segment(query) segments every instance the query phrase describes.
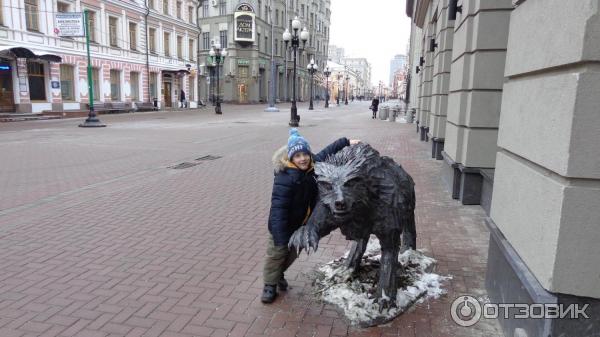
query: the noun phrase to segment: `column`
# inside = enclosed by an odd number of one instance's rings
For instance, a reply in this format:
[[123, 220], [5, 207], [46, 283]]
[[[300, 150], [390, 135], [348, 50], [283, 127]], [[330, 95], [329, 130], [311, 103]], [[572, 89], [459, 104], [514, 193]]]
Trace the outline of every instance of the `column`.
[[434, 35], [435, 40], [434, 44], [433, 77], [431, 112], [429, 124], [429, 135], [432, 140], [432, 157], [439, 160], [443, 159], [441, 152], [444, 150], [445, 133], [447, 116], [448, 97], [454, 30], [454, 20], [450, 21], [448, 18], [448, 8], [449, 0], [440, 0], [438, 6], [438, 13]]
[[444, 180], [453, 197], [468, 205], [481, 204], [485, 210], [489, 212], [496, 148], [501, 101], [510, 14], [513, 8], [511, 0], [462, 0], [462, 13], [457, 13], [454, 35], [445, 143], [443, 155], [445, 162], [443, 173]]
[[600, 206], [600, 115], [597, 110], [600, 105], [600, 6], [597, 0], [582, 0], [566, 3], [560, 0], [528, 0], [520, 2], [511, 15], [506, 70], [507, 81], [504, 86], [490, 226], [491, 235], [487, 277], [487, 288], [492, 300], [510, 303], [548, 303], [588, 305], [586, 312], [590, 319], [574, 319], [500, 320], [508, 336], [517, 329], [530, 336], [588, 336], [600, 331], [600, 282], [598, 272], [600, 268]]
[[22, 113], [32, 113], [32, 106], [30, 98], [29, 86], [28, 81], [27, 60], [20, 58], [16, 60], [17, 66], [17, 83], [18, 87], [14, 89], [18, 94], [18, 100], [15, 105], [17, 112]]

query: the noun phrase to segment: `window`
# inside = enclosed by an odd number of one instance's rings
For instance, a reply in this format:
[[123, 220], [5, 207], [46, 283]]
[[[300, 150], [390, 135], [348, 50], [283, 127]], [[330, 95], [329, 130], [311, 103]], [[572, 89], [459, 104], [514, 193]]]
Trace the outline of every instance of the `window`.
[[163, 0], [163, 13], [166, 15], [170, 14], [169, 13], [168, 9], [169, 5], [168, 0]]
[[227, 48], [227, 42], [228, 44], [227, 37], [227, 30], [223, 30], [221, 31], [220, 32], [220, 43], [222, 48]]
[[0, 1], [0, 25], [1, 27], [4, 23], [3, 22], [3, 8], [2, 1]]
[[120, 71], [118, 70], [110, 70], [110, 80], [111, 96], [111, 100], [114, 101], [120, 101], [121, 97], [120, 90]]
[[275, 25], [277, 25], [278, 27], [279, 23], [279, 11], [277, 8], [275, 12], [276, 13], [275, 18]]
[[96, 13], [94, 12], [89, 11], [88, 13], [89, 29], [89, 37], [91, 42], [97, 42], [96, 39], [96, 33], [95, 35], [96, 27], [96, 23], [95, 25], [96, 19]]
[[164, 47], [164, 52], [165, 56], [170, 56], [170, 34], [165, 32], [163, 37]]
[[226, 1], [222, 0], [221, 0], [219, 4], [219, 15], [225, 15], [226, 13]]
[[40, 63], [28, 61], [27, 64], [28, 80], [29, 84], [30, 98], [33, 101], [46, 101], [46, 92], [44, 70], [44, 64]]
[[275, 39], [275, 53], [276, 55], [280, 55], [278, 51], [279, 51], [278, 46], [279, 48], [279, 40], [277, 39]]
[[261, 50], [261, 34], [259, 33], [257, 33], [257, 46], [259, 53]]
[[202, 16], [204, 17], [208, 17], [209, 13], [209, 7], [208, 0], [206, 0], [203, 2], [202, 9]]
[[240, 79], [241, 78], [247, 78], [249, 73], [248, 68], [248, 66], [238, 66], [238, 71]]
[[93, 84], [92, 89], [94, 101], [99, 101], [100, 99], [100, 89], [99, 91], [100, 85], [99, 76], [100, 70], [97, 68], [92, 68], [92, 80]]
[[69, 7], [70, 7], [68, 3], [58, 2], [57, 3], [57, 12], [61, 13], [65, 13], [69, 12]]
[[194, 22], [194, 7], [188, 7], [188, 19], [189, 23], [193, 24]]
[[268, 50], [268, 36], [266, 36], [264, 37], [265, 43], [265, 45], [264, 48], [266, 54]]
[[140, 101], [139, 96], [139, 73], [137, 72], [131, 72], [130, 75], [131, 98], [132, 101]]
[[158, 98], [157, 95], [157, 73], [151, 73], [150, 76], [150, 95], [152, 99], [154, 98]]
[[70, 65], [64, 64], [60, 64], [60, 76], [61, 96], [63, 101], [74, 101], [74, 67]]
[[183, 59], [183, 37], [179, 36], [177, 36], [177, 56], [179, 59]]
[[154, 28], [149, 28], [149, 51], [152, 53], [156, 53], [156, 29]]
[[37, 0], [25, 0], [26, 25], [27, 30], [38, 31], [39, 31], [38, 12], [39, 9], [38, 6]]
[[178, 19], [181, 19], [182, 17], [182, 4], [179, 0], [176, 4], [176, 15]]
[[258, 16], [261, 17], [261, 13], [262, 1], [260, 0], [258, 0]]
[[149, 0], [149, 8], [154, 10], [156, 9], [155, 2], [157, 0]]
[[188, 44], [188, 49], [189, 59], [192, 61], [196, 60], [195, 59], [194, 41], [193, 39], [189, 39]]
[[117, 32], [117, 18], [113, 17], [109, 17], [109, 37], [110, 45], [114, 47], [118, 47]]
[[129, 29], [130, 49], [132, 50], [137, 50], [137, 24], [135, 23], [130, 22], [129, 25]]
[[304, 18], [304, 11], [305, 7], [303, 3], [301, 6], [301, 17]]
[[202, 44], [204, 50], [209, 50], [210, 48], [210, 41], [209, 32], [203, 32], [202, 34], [203, 44], [203, 46]]

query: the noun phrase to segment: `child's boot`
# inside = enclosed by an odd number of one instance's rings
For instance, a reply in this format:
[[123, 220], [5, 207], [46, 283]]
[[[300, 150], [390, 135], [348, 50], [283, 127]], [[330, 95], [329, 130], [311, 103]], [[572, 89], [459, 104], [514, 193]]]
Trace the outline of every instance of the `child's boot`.
[[276, 289], [276, 285], [265, 285], [263, 289], [261, 300], [264, 303], [272, 303], [275, 299], [277, 295]]

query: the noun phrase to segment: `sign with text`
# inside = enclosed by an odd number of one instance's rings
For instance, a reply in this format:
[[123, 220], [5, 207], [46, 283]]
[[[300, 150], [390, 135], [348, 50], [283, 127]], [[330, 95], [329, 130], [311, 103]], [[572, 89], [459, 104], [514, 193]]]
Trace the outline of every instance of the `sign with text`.
[[85, 37], [84, 18], [83, 13], [55, 13], [55, 31], [58, 36], [65, 37]]
[[249, 4], [243, 3], [238, 5], [234, 14], [235, 29], [234, 36], [234, 40], [237, 42], [253, 43], [255, 39], [255, 33], [256, 29], [255, 24], [255, 15], [253, 7]]

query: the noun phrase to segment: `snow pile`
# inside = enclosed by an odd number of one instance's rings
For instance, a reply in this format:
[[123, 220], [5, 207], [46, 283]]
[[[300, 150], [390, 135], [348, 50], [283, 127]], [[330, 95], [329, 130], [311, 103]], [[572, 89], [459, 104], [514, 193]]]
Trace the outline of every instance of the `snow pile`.
[[397, 274], [398, 293], [396, 299], [396, 307], [380, 311], [375, 298], [375, 294], [377, 287], [379, 264], [381, 254], [378, 240], [373, 235], [368, 243], [361, 265], [360, 271], [356, 274], [344, 266], [349, 252], [342, 257], [319, 267], [314, 280], [314, 285], [317, 290], [315, 294], [325, 301], [339, 307], [352, 324], [365, 327], [383, 324], [393, 319], [404, 312], [413, 304], [431, 298], [437, 298], [445, 293], [441, 283], [451, 278], [447, 276], [441, 276], [430, 272], [433, 268], [436, 261], [432, 258], [426, 256], [420, 251], [409, 250], [399, 255], [399, 261], [402, 267]]

